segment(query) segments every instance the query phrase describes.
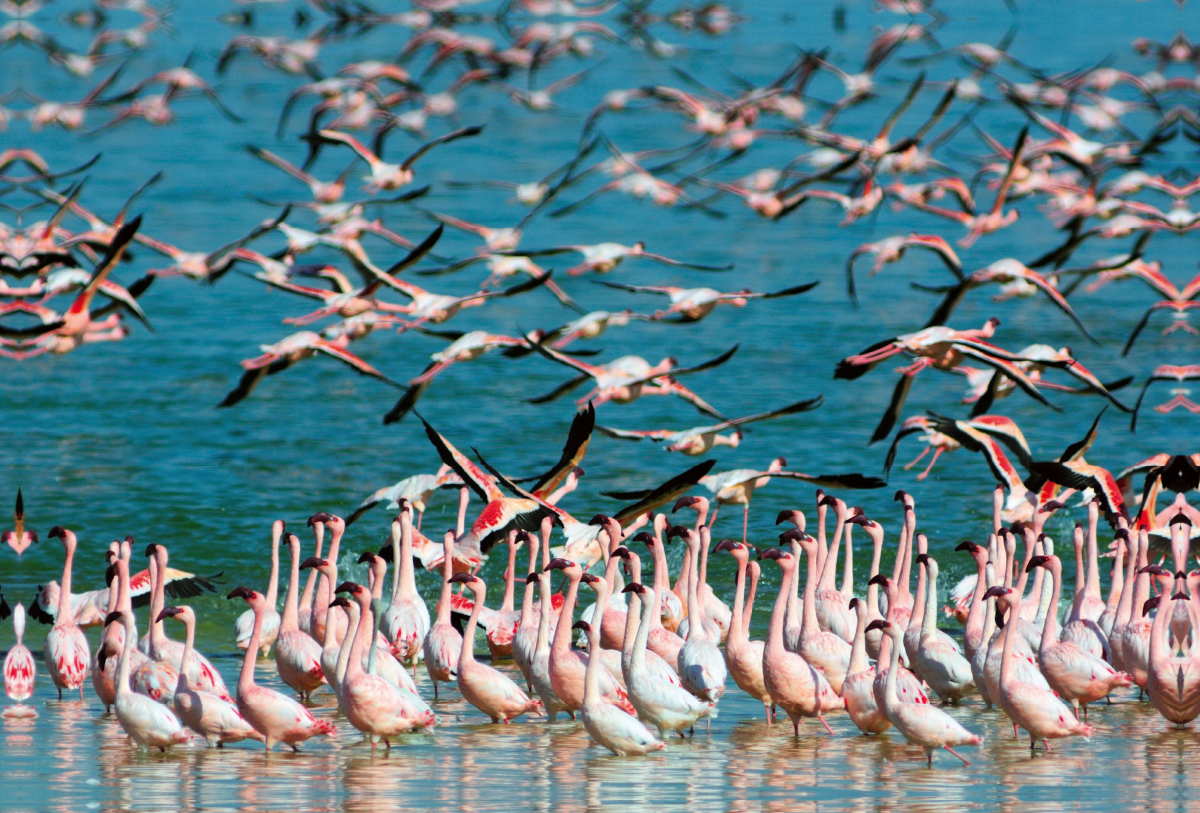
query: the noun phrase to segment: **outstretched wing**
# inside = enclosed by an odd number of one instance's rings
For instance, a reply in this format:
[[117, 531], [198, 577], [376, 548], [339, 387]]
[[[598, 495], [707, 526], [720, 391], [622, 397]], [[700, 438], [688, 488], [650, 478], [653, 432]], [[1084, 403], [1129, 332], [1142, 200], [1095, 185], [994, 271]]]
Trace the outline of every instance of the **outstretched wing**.
[[595, 424], [595, 407], [589, 402], [584, 409], [575, 415], [559, 460], [538, 480], [531, 490], [534, 497], [545, 500], [562, 482], [582, 461], [586, 453]]
[[422, 417], [418, 415], [424, 426], [427, 436], [438, 452], [442, 462], [451, 467], [462, 479], [482, 500], [489, 501], [504, 498], [494, 478], [483, 471], [468, 458], [460, 452]]
[[703, 462], [670, 479], [659, 486], [646, 492], [637, 502], [619, 511], [614, 518], [623, 525], [627, 524], [642, 515], [675, 500], [691, 489], [708, 473], [717, 461], [713, 459]]

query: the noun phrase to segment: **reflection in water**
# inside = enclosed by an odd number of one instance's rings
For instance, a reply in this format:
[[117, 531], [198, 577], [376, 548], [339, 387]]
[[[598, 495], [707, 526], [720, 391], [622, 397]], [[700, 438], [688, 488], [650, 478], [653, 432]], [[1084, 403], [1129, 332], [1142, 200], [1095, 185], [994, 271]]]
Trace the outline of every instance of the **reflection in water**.
[[[971, 767], [937, 757], [932, 771], [925, 768], [923, 752], [891, 734], [861, 737], [846, 717], [831, 717], [836, 737], [810, 724], [795, 738], [787, 725], [766, 725], [755, 702], [734, 691], [726, 696], [711, 735], [671, 741], [665, 753], [645, 758], [618, 758], [592, 743], [580, 723], [524, 721], [510, 725], [493, 725], [450, 692], [436, 705], [443, 722], [432, 732], [403, 737], [390, 751], [372, 751], [340, 716], [336, 738], [305, 746], [302, 753], [265, 752], [256, 744], [209, 750], [196, 746], [168, 754], [138, 752], [98, 703], [58, 702], [43, 686], [34, 700], [42, 716], [37, 720], [4, 720], [0, 735], [5, 762], [5, 809], [148, 811], [342, 811], [415, 810], [451, 813], [522, 810], [544, 813], [587, 813], [614, 810], [769, 812], [812, 811], [1095, 811], [1136, 807], [1164, 813], [1200, 808], [1191, 779], [1200, 769], [1200, 731], [1171, 728], [1131, 691], [1093, 709], [1092, 720], [1101, 732], [1091, 742], [1068, 739], [1030, 757], [1027, 738], [1015, 739], [1003, 714], [971, 703], [949, 711], [985, 736], [985, 745], [971, 754]], [[334, 715], [332, 696], [318, 694], [313, 704]], [[229, 681], [237, 663], [221, 661]], [[264, 681], [278, 686], [278, 677], [270, 672]]]

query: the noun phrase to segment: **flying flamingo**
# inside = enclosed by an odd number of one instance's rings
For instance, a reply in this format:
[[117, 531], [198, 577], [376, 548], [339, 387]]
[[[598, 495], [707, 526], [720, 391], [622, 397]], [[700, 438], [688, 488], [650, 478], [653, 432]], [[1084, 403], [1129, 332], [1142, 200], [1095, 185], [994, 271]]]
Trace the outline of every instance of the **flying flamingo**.
[[239, 714], [233, 700], [189, 685], [189, 674], [192, 670], [192, 656], [194, 652], [195, 614], [189, 606], [163, 608], [155, 620], [160, 621], [173, 617], [185, 624], [186, 636], [177, 685], [172, 701], [172, 706], [179, 719], [191, 730], [205, 739], [209, 746], [221, 748], [224, 744], [237, 742], [247, 739], [263, 740], [263, 735], [258, 732]]
[[461, 573], [453, 576], [449, 582], [467, 584], [472, 591], [474, 602], [471, 615], [464, 629], [457, 670], [457, 685], [465, 700], [491, 718], [493, 723], [502, 722], [506, 724], [511, 720], [524, 714], [541, 710], [542, 704], [540, 700], [530, 698], [508, 677], [492, 667], [475, 660], [473, 649], [478, 620], [486, 595], [486, 585], [479, 578], [468, 573]]
[[862, 244], [852, 252], [847, 262], [846, 269], [848, 294], [853, 302], [857, 305], [857, 293], [853, 273], [853, 267], [857, 259], [864, 254], [871, 254], [876, 258], [869, 275], [874, 276], [887, 264], [901, 260], [908, 248], [923, 248], [934, 252], [957, 278], [962, 279], [962, 264], [952, 247], [940, 236], [911, 233], [906, 236], [899, 235], [871, 243]]
[[36, 664], [30, 651], [23, 643], [25, 624], [25, 610], [22, 604], [18, 602], [13, 611], [13, 625], [16, 641], [5, 657], [4, 666], [5, 693], [18, 704], [4, 708], [2, 716], [6, 718], [31, 718], [39, 716], [37, 711], [23, 702], [33, 695], [36, 672]]
[[55, 624], [46, 637], [43, 656], [47, 671], [58, 692], [60, 701], [64, 690], [78, 690], [83, 701], [83, 684], [87, 677], [91, 657], [87, 640], [82, 630], [75, 624], [71, 601], [72, 567], [77, 542], [75, 533], [60, 526], [54, 526], [47, 535], [51, 538], [60, 538], [66, 552]]
[[133, 691], [130, 682], [130, 657], [137, 644], [136, 626], [132, 612], [112, 612], [105, 620], [107, 624], [121, 621], [125, 628], [124, 644], [120, 657], [117, 680], [117, 691], [114, 706], [118, 721], [127, 735], [141, 748], [158, 748], [161, 752], [191, 740], [191, 734], [181, 724], [173, 712], [155, 700]]
[[[243, 598], [256, 612], [255, 626], [244, 658], [237, 689], [237, 707], [243, 718], [264, 737], [265, 746], [268, 751], [281, 742], [291, 746], [294, 751], [299, 751], [298, 745], [317, 735], [334, 735], [336, 731], [334, 724], [328, 720], [316, 718], [300, 703], [276, 691], [256, 684], [254, 675], [261, 634], [261, 628], [267, 608], [264, 595], [239, 585], [227, 598]], [[289, 615], [295, 618], [295, 604], [290, 602], [285, 607], [284, 622], [281, 626], [281, 637]], [[294, 598], [298, 579], [294, 568], [289, 594]]]
[[483, 128], [477, 126], [459, 129], [426, 142], [400, 164], [390, 164], [382, 160], [382, 137], [377, 138], [374, 150], [369, 149], [354, 137], [336, 130], [319, 130], [319, 136], [325, 142], [340, 143], [350, 147], [363, 161], [367, 163], [371, 174], [366, 178], [369, 182], [365, 188], [371, 192], [397, 189], [412, 182], [414, 175], [412, 167], [416, 160], [433, 147], [465, 137], [475, 136], [482, 132]]
[[[274, 656], [281, 680], [305, 699], [325, 681], [320, 662], [321, 646], [312, 636], [299, 628], [298, 598], [300, 542], [294, 534], [285, 534], [291, 561], [289, 580], [284, 608], [276, 638]], [[251, 640], [260, 645], [268, 608], [265, 597], [255, 593], [261, 600], [250, 601], [246, 595], [238, 594], [246, 599], [255, 613], [255, 623]], [[287, 742], [276, 735], [280, 730], [274, 727], [272, 735], [251, 720], [256, 729], [274, 739]], [[247, 662], [252, 664], [257, 653], [247, 648]], [[241, 703], [241, 679], [239, 685], [239, 709], [246, 715]], [[268, 750], [272, 740], [268, 739]], [[251, 684], [253, 683], [251, 666]]]
[[14, 525], [13, 529], [5, 531], [0, 536], [0, 540], [9, 545], [19, 557], [32, 543], [38, 542], [37, 532], [32, 530], [25, 531], [25, 515], [21, 490], [19, 487], [14, 512]]
[[901, 629], [884, 620], [874, 620], [868, 625], [881, 629], [892, 639], [891, 660], [886, 684], [884, 710], [889, 720], [908, 741], [921, 746], [925, 749], [929, 766], [932, 766], [933, 751], [938, 748], [944, 748], [966, 764], [971, 763], [955, 751], [954, 746], [982, 744], [982, 738], [968, 731], [942, 710], [927, 704], [915, 704], [901, 701], [897, 691], [900, 671], [899, 660], [900, 650], [903, 645]]
[[[600, 684], [601, 674], [604, 669], [598, 656], [600, 651], [600, 627], [609, 598], [607, 581], [598, 577], [593, 577], [598, 592], [594, 621], [588, 630], [590, 656], [587, 660], [580, 714], [586, 730], [593, 739], [619, 756], [640, 755], [665, 748], [665, 743], [653, 735], [631, 712], [611, 703], [607, 693], [602, 693]], [[572, 577], [571, 590], [577, 590], [578, 581]]]
[[[279, 543], [285, 528], [285, 521], [277, 520], [272, 523], [271, 550], [271, 566], [266, 599], [268, 610], [264, 623], [264, 628], [261, 635], [262, 643], [261, 656], [266, 657], [277, 636], [281, 617], [276, 609], [277, 603], [279, 563]], [[253, 628], [254, 616], [253, 610], [247, 610], [240, 615], [235, 623], [236, 643], [239, 649], [246, 649]]]

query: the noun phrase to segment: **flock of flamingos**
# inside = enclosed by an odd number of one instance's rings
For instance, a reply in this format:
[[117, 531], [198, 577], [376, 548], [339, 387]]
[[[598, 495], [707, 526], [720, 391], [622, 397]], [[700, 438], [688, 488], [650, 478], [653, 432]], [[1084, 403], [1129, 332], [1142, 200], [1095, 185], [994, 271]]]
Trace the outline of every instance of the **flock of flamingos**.
[[[1148, 387], [1163, 380], [1177, 386], [1156, 412], [1200, 411], [1184, 385], [1200, 377], [1200, 364], [1166, 363], [1151, 369], [1132, 408], [1117, 395], [1132, 379], [1104, 381], [1067, 349], [1036, 342], [1015, 351], [993, 344], [1001, 319], [963, 330], [946, 324], [973, 289], [999, 285], [996, 300], [1042, 298], [1086, 340], [1095, 341], [1069, 296], [1136, 279], [1155, 293], [1123, 349], [1128, 354], [1155, 313], [1173, 315], [1168, 331], [1198, 332], [1186, 320], [1200, 298], [1200, 277], [1180, 287], [1147, 252], [1157, 233], [1184, 235], [1200, 226], [1189, 202], [1200, 190], [1195, 172], [1149, 172], [1180, 136], [1200, 142], [1195, 106], [1200, 49], [1181, 33], [1166, 44], [1136, 39], [1133, 50], [1155, 63], [1142, 75], [1101, 64], [1053, 75], [1020, 63], [1003, 41], [941, 47], [936, 34], [946, 17], [922, 0], [879, 0], [905, 21], [878, 31], [858, 73], [837, 66], [827, 51], [804, 51], [761, 84], [731, 74], [732, 90], [719, 92], [678, 70], [679, 84], [608, 90], [587, 118], [572, 159], [541, 179], [458, 180], [456, 184], [506, 189], [528, 212], [504, 225], [482, 225], [418, 207], [429, 186], [413, 188], [419, 162], [473, 143], [485, 126], [460, 126], [460, 93], [500, 91], [534, 115], [555, 107], [554, 94], [585, 82], [601, 62], [542, 86], [537, 80], [562, 59], [594, 59], [596, 38], [667, 59], [683, 51], [654, 34], [665, 26], [722, 35], [742, 19], [720, 3], [656, 14], [648, 3], [577, 5], [571, 0], [515, 0], [491, 15], [463, 11], [460, 0], [423, 0], [395, 15], [336, 0], [296, 11], [295, 27], [326, 23], [303, 39], [237, 34], [218, 57], [219, 76], [245, 55], [289, 76], [305, 77], [279, 113], [283, 135], [297, 105], [313, 100], [295, 157], [251, 145], [249, 152], [311, 191], [215, 251], [188, 251], [146, 235], [132, 205], [154, 176], [109, 220], [84, 206], [82, 174], [101, 157], [63, 172], [30, 147], [0, 152], [0, 193], [29, 196], [0, 232], [0, 357], [18, 361], [129, 337], [128, 317], [151, 326], [139, 299], [158, 278], [184, 277], [214, 284], [231, 270], [254, 267], [253, 279], [316, 307], [284, 321], [301, 328], [241, 362], [240, 379], [218, 405], [234, 407], [266, 379], [320, 354], [402, 392], [383, 422], [417, 416], [443, 467], [379, 489], [345, 518], [321, 511], [308, 518], [312, 548], [279, 519], [271, 525], [271, 579], [262, 591], [239, 585], [227, 594], [249, 606], [234, 631], [246, 658], [233, 691], [195, 644], [195, 611], [166, 603], [216, 586], [170, 566], [165, 545], [111, 542], [102, 589], [73, 593], [74, 531], [52, 527], [66, 554], [61, 579], [11, 610], [17, 638], [5, 661], [6, 716], [26, 718], [39, 668], [23, 640], [27, 614], [49, 625], [42, 668], [61, 696], [91, 688], [137, 746], [167, 750], [199, 738], [216, 747], [248, 740], [292, 746], [335, 731], [304, 702], [328, 686], [342, 716], [375, 746], [439, 724], [432, 701], [451, 689], [492, 722], [568, 715], [613, 754], [644, 755], [715, 720], [727, 689], [761, 700], [768, 724], [785, 714], [794, 729], [845, 712], [865, 736], [894, 731], [932, 757], [983, 741], [945, 707], [975, 697], [1002, 710], [1035, 747], [1094, 732], [1086, 716], [1115, 691], [1135, 686], [1170, 724], [1185, 725], [1200, 715], [1200, 574], [1186, 569], [1200, 514], [1183, 497], [1200, 485], [1200, 455], [1157, 454], [1116, 474], [1085, 459], [1102, 420], [1055, 458], [1033, 452], [1016, 422], [991, 410], [1015, 391], [1055, 409], [1045, 392], [1098, 398], [1136, 423]], [[694, 263], [615, 242], [522, 248], [523, 231], [535, 217], [565, 218], [610, 193], [720, 222], [731, 198], [772, 222], [833, 204], [850, 224], [888, 208], [922, 225], [856, 248], [844, 265], [848, 297], [857, 303], [856, 262], [873, 258], [872, 275], [919, 248], [949, 272], [931, 316], [913, 332], [885, 339], [838, 362], [833, 377], [853, 381], [898, 355], [910, 359], [870, 440], [894, 439], [884, 469], [890, 470], [901, 439], [918, 434], [933, 457], [962, 448], [981, 454], [997, 480], [989, 532], [955, 547], [976, 569], [950, 591], [946, 611], [965, 625], [961, 641], [939, 630], [939, 571], [909, 494], [897, 491], [893, 567], [884, 571], [885, 526], [835, 494], [886, 485], [872, 475], [793, 472], [781, 457], [766, 467], [712, 473], [709, 459], [648, 490], [611, 493], [628, 507], [581, 522], [558, 505], [575, 488], [593, 431], [695, 457], [740, 444], [744, 426], [820, 408], [819, 397], [732, 419], [679, 380], [728, 363], [739, 347], [699, 364], [625, 356], [600, 364], [576, 344], [645, 322], [696, 324], [720, 306], [753, 307], [806, 293], [815, 281], [766, 290], [604, 282], [640, 301], [655, 295], [665, 306], [651, 313], [585, 310], [563, 282], [638, 261], [716, 276], [731, 265]], [[32, 23], [36, 2], [6, 3], [0, 43], [33, 49], [81, 81], [111, 61], [123, 62], [76, 102], [14, 95], [26, 108], [0, 107], [0, 128], [16, 122], [81, 132], [89, 112], [109, 114], [98, 129], [173, 122], [169, 105], [201, 92], [234, 124], [241, 120], [187, 62], [119, 89], [118, 78], [135, 53], [168, 25], [166, 13], [140, 0], [104, 0], [67, 22], [97, 32], [85, 52], [71, 51]], [[496, 350], [508, 360], [538, 355], [574, 376], [534, 403], [550, 402], [588, 383], [558, 463], [530, 486], [462, 453], [415, 409], [439, 374]], [[570, 320], [513, 336], [433, 329], [470, 309], [511, 296], [553, 296]], [[447, 340], [419, 375], [401, 384], [349, 348], [391, 327]], [[972, 272], [964, 258], [1018, 220], [1021, 200], [1038, 201], [1061, 244], [1036, 258], [993, 258]], [[683, 430], [618, 428], [596, 424], [596, 409], [652, 395], [680, 397], [715, 422]], [[818, 485], [814, 511], [783, 511], [777, 547], [749, 543], [750, 499], [774, 477]], [[944, 65], [950, 59], [966, 72], [948, 83], [907, 76], [907, 96], [868, 134], [846, 122], [879, 97], [884, 67]], [[677, 115], [688, 143], [664, 149], [624, 152], [601, 131], [606, 116]], [[399, 57], [323, 69], [321, 46], [380, 27], [413, 30]], [[969, 416], [903, 415], [915, 377], [926, 368], [963, 378]], [[338, 579], [345, 529], [379, 504], [395, 512], [385, 547], [360, 553], [368, 584]], [[1088, 518], [1073, 529], [1074, 594], [1060, 619], [1064, 566], [1043, 524], [1079, 493]], [[782, 574], [765, 642], [748, 637], [762, 561]], [[420, 532], [425, 504], [443, 489], [459, 493], [458, 525], [438, 540]], [[789, 164], [733, 178], [727, 174], [768, 140], [807, 146]], [[410, 280], [455, 274], [478, 265], [489, 275], [467, 294], [435, 294]], [[136, 244], [167, 259], [127, 286], [112, 278]], [[481, 567], [501, 545], [508, 555], [502, 600], [490, 607]], [[708, 557], [724, 553], [738, 566], [732, 594], [718, 596], [707, 582]], [[855, 594], [852, 535], [868, 536], [873, 551], [866, 595]], [[415, 210], [431, 228], [408, 238], [367, 211]], [[473, 233], [483, 242], [466, 258], [436, 254], [444, 228]], [[721, 506], [742, 506], [742, 538], [713, 539], [710, 528]], [[18, 555], [36, 541], [18, 491], [15, 527], [4, 538]], [[1070, 267], [1084, 244], [1130, 238], [1120, 254]], [[400, 164], [382, 157], [396, 130], [425, 139]], [[415, 587], [416, 567], [442, 574], [433, 615]], [[1114, 530], [1109, 594], [1101, 593], [1100, 521]], [[269, 654], [293, 696], [256, 683], [256, 663]], [[975, 121], [983, 110], [993, 123], [1010, 114], [1018, 136], [1004, 141]], [[560, 254], [579, 260], [557, 278], [537, 260]], [[105, 12], [141, 15], [137, 28], [107, 29]], [[364, 198], [346, 201], [348, 179], [365, 165]], [[964, 232], [955, 246], [925, 226], [948, 221]], [[403, 255], [391, 265], [370, 258], [368, 240]], [[677, 543], [686, 550], [673, 584], [666, 549]], [[494, 22], [507, 42], [459, 29]], [[277, 611], [281, 548], [287, 559], [283, 612]], [[148, 602], [147, 631], [140, 639], [133, 608]], [[251, 28], [255, 12], [243, 9], [222, 19]], [[484, 630], [491, 663], [475, 656], [478, 627]], [[914, 105], [928, 115], [894, 135]], [[409, 68], [430, 47], [434, 52], [423, 74]], [[491, 664], [512, 658], [521, 681]], [[49, 219], [26, 224], [27, 213], [46, 207]], [[338, 261], [305, 262], [318, 249]], [[472, 494], [483, 508], [466, 523]], [[93, 648], [83, 628], [103, 629]], [[1140, 136], [1126, 118], [1153, 125]], [[986, 149], [963, 166], [963, 150]], [[427, 138], [445, 120], [456, 128]]]

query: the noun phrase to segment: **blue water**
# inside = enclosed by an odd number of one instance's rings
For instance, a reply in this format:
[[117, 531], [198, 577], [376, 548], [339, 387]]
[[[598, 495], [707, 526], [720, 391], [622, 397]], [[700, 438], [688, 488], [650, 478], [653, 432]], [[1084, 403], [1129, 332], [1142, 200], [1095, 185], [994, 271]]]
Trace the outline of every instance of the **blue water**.
[[[311, 744], [300, 757], [247, 749], [154, 756], [136, 754], [88, 692], [87, 705], [59, 704], [43, 674], [36, 698], [43, 715], [34, 725], [6, 722], [0, 752], [9, 775], [7, 808], [376, 809], [382, 804], [473, 809], [687, 807], [759, 808], [925, 806], [1097, 809], [1155, 794], [1155, 808], [1188, 808], [1194, 734], [1171, 732], [1143, 703], [1097, 710], [1098, 736], [1030, 762], [997, 712], [955, 712], [989, 739], [969, 770], [949, 762], [926, 774], [913, 748], [854, 737], [844, 716], [833, 723], [840, 736], [766, 734], [753, 703], [731, 691], [711, 732], [645, 762], [611, 759], [571, 725], [494, 727], [455, 699], [438, 707], [449, 719], [433, 736], [413, 738], [389, 756], [371, 757], [344, 723], [338, 741]], [[157, 332], [135, 326], [129, 340], [4, 366], [4, 417], [9, 439], [0, 495], [23, 488], [30, 526], [67, 525], [80, 534], [76, 589], [100, 587], [107, 541], [128, 535], [169, 545], [174, 566], [261, 588], [268, 575], [269, 522], [279, 517], [297, 526], [318, 509], [345, 514], [377, 487], [439, 465], [416, 418], [386, 428], [380, 421], [399, 392], [319, 358], [270, 379], [233, 410], [214, 409], [241, 372], [236, 363], [294, 331], [280, 320], [305, 312], [310, 304], [231, 273], [213, 287], [180, 278], [159, 280], [141, 300]], [[908, 284], [949, 282], [940, 262], [917, 254], [869, 279], [859, 264], [860, 309], [848, 303], [842, 268], [858, 244], [915, 229], [960, 238], [955, 225], [881, 205], [878, 215], [839, 229], [840, 209], [816, 200], [780, 222], [765, 221], [730, 197], [715, 202], [723, 221], [612, 194], [561, 220], [540, 216], [526, 227], [522, 249], [615, 240], [695, 263], [736, 265], [715, 275], [630, 259], [606, 278], [628, 284], [687, 284], [764, 291], [820, 279], [821, 286], [801, 297], [721, 309], [695, 326], [635, 323], [586, 344], [603, 362], [628, 353], [697, 363], [740, 343], [732, 362], [685, 382], [727, 415], [745, 414], [823, 394], [821, 410], [754, 426], [737, 450], [719, 449], [717, 469], [760, 467], [782, 454], [796, 471], [880, 474], [887, 443], [865, 445], [895, 383], [891, 363], [854, 382], [832, 380], [834, 362], [886, 337], [918, 329], [936, 302]], [[244, 54], [215, 77], [216, 57], [236, 33], [300, 37], [321, 25], [322, 13], [300, 3], [244, 6], [182, 2], [126, 65], [118, 89], [187, 58], [245, 123], [226, 122], [201, 95], [173, 101], [174, 122], [162, 128], [137, 121], [91, 136], [11, 122], [0, 147], [33, 147], [58, 169], [100, 154], [80, 201], [106, 217], [156, 171], [165, 177], [138, 201], [146, 233], [188, 250], [212, 250], [277, 212], [250, 199], [302, 199], [305, 188], [242, 150], [250, 142], [300, 162], [307, 101], [298, 106], [281, 142], [274, 135], [279, 107], [304, 78], [285, 75]], [[597, 57], [557, 61], [538, 74], [544, 84], [589, 64], [604, 63], [546, 114], [516, 107], [497, 89], [474, 85], [460, 92], [455, 122], [431, 121], [431, 131], [485, 124], [483, 137], [438, 148], [417, 163], [417, 185], [432, 185], [422, 207], [492, 226], [512, 225], [525, 214], [502, 190], [454, 188], [447, 181], [538, 179], [574, 156], [585, 116], [609, 88], [680, 83], [675, 67], [724, 92], [737, 93], [730, 72], [760, 85], [776, 76], [801, 49], [828, 48], [830, 61], [856, 71], [875, 27], [906, 19], [850, 2], [844, 31], [833, 30], [833, 4], [759, 2], [737, 9], [746, 18], [720, 37], [655, 24], [653, 34], [685, 50], [666, 60], [596, 38]], [[1189, 11], [1165, 2], [1062, 2], [1049, 9], [983, 1], [938, 5], [949, 19], [935, 32], [938, 43], [997, 42], [1016, 24], [1012, 56], [1051, 75], [1101, 62], [1144, 74], [1153, 64], [1128, 48], [1135, 35], [1166, 42], [1178, 30], [1197, 35]], [[568, 399], [538, 407], [522, 400], [552, 389], [570, 373], [536, 356], [514, 361], [494, 353], [441, 374], [419, 404], [422, 414], [462, 449], [475, 446], [509, 474], [536, 474], [557, 458], [573, 413]], [[1093, 347], [1044, 298], [991, 302], [988, 288], [969, 294], [950, 324], [974, 328], [994, 314], [1004, 322], [993, 341], [1014, 350], [1034, 341], [1067, 346], [1104, 381], [1135, 374], [1137, 387], [1155, 364], [1193, 361], [1193, 337], [1147, 329], [1127, 359], [1119, 349], [1153, 295], [1133, 282], [1070, 300], [1100, 344]], [[942, 593], [968, 570], [953, 544], [986, 534], [992, 480], [982, 460], [962, 452], [944, 457], [924, 483], [896, 467], [887, 489], [843, 496], [894, 529], [893, 489], [915, 494], [921, 526], [942, 561]], [[599, 492], [653, 486], [696, 461], [597, 435], [584, 464], [588, 474], [562, 507], [582, 518], [620, 506]], [[1137, 435], [1110, 409], [1089, 460], [1115, 471], [1157, 452], [1188, 452], [1188, 414], [1143, 412]], [[996, 406], [1020, 424], [1036, 454], [1051, 458], [1084, 432], [1103, 402], [1050, 394], [1061, 414], [1016, 394]], [[96, 80], [71, 77], [31, 47], [0, 50], [0, 87], [59, 100], [80, 99]], [[462, 313], [445, 328], [512, 333], [573, 318], [546, 291], [539, 291]], [[1018, 223], [959, 253], [968, 271], [1009, 255], [1027, 261], [1062, 241], [1033, 201], [1025, 200]], [[601, 128], [624, 151], [679, 146], [696, 138], [670, 110], [646, 109], [604, 116]], [[395, 380], [418, 374], [442, 340], [380, 331], [351, 348]], [[327, 75], [346, 62], [395, 58], [409, 35], [403, 28], [382, 27], [324, 43], [318, 61]], [[599, 422], [625, 428], [686, 428], [707, 420], [676, 399], [644, 398], [631, 406], [602, 406]], [[839, 116], [837, 131], [869, 138], [918, 70], [892, 59], [880, 72], [879, 98]], [[45, 541], [0, 570], [5, 597], [28, 602], [36, 586], [61, 574], [59, 545]], [[812, 488], [778, 479], [754, 496], [750, 540], [769, 544], [779, 509], [812, 506]], [[233, 651], [232, 621], [245, 608], [209, 595], [195, 600], [201, 648], [214, 656]], [[811, 148], [790, 137], [765, 138], [716, 176], [727, 180], [786, 163]], [[904, 416], [930, 409], [961, 414], [962, 379], [926, 371], [918, 378]], [[652, 309], [658, 301], [603, 288], [583, 277], [559, 280], [586, 309]], [[1148, 252], [1180, 284], [1195, 265], [1191, 239], [1159, 235]], [[81, 51], [92, 35], [60, 21], [66, 5], [48, 7], [30, 18], [64, 47]], [[381, 507], [350, 529], [344, 566], [384, 538], [387, 518]], [[992, 104], [974, 121], [1009, 144], [1023, 121], [1010, 105]], [[437, 292], [470, 293], [487, 273], [475, 265], [457, 275], [411, 279]], [[431, 222], [403, 205], [378, 210], [388, 227], [420, 240]], [[967, 174], [984, 148], [968, 129], [946, 148], [943, 160]], [[1181, 139], [1151, 162], [1151, 172], [1197, 165]], [[896, 130], [905, 136], [922, 122], [941, 92], [927, 90]], [[114, 275], [126, 284], [162, 262], [146, 248]], [[436, 252], [464, 258], [479, 241], [449, 228]], [[453, 498], [440, 497], [425, 517], [426, 532], [453, 525]], [[345, 167], [349, 151], [327, 148], [314, 171], [326, 180]], [[731, 563], [714, 556], [709, 573], [718, 595], [731, 597]], [[1071, 265], [1124, 251], [1127, 241], [1085, 244]], [[929, 82], [967, 74], [961, 62], [947, 60], [926, 65]], [[403, 255], [396, 247], [365, 237], [370, 256], [385, 267]], [[453, 61], [421, 81], [442, 91], [463, 68]], [[821, 74], [809, 90], [828, 101], [842, 93], [836, 78]], [[255, 18], [246, 31], [217, 20], [217, 14], [247, 8]], [[399, 131], [387, 143], [393, 161], [420, 141]], [[737, 532], [737, 508], [726, 508], [714, 532], [719, 537]], [[1138, 134], [1151, 130], [1156, 116], [1144, 110], [1125, 119]], [[483, 21], [458, 28], [501, 39], [497, 25]], [[108, 11], [110, 28], [132, 27], [139, 16]], [[438, 581], [421, 573], [418, 584], [432, 605]], [[314, 19], [300, 34], [290, 20], [300, 7]], [[559, 203], [575, 201], [596, 184], [566, 190]], [[483, 576], [498, 586], [503, 563], [492, 561]], [[1051, 523], [1060, 538], [1081, 510]], [[599, 20], [627, 35], [616, 9]], [[432, 52], [424, 49], [407, 66], [419, 74]], [[339, 254], [317, 250], [304, 260], [339, 262]], [[778, 578], [768, 567], [762, 586], [769, 600]], [[754, 630], [764, 633], [767, 605], [760, 601]], [[94, 110], [85, 130], [102, 124], [111, 113]], [[911, 440], [899, 452], [901, 464], [920, 451]], [[903, 47], [900, 57], [928, 52], [919, 42]], [[283, 241], [269, 236], [254, 247], [274, 250]], [[863, 585], [868, 562], [860, 551], [856, 569]], [[569, 255], [544, 263], [563, 274]], [[43, 630], [32, 625], [28, 641], [38, 649]], [[955, 122], [968, 106], [958, 102], [945, 121]], [[230, 680], [238, 661], [217, 659]], [[514, 11], [514, 29], [534, 20]], [[1168, 398], [1162, 385], [1147, 404]]]

